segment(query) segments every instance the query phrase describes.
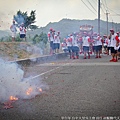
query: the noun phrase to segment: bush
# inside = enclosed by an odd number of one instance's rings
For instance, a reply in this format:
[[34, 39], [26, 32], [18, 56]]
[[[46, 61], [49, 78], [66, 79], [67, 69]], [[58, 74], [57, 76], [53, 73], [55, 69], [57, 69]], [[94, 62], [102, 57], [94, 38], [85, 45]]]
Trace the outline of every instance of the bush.
[[33, 44], [37, 44], [42, 42], [42, 43], [46, 45], [48, 40], [47, 39], [47, 34], [42, 32], [40, 35], [37, 34], [33, 37], [32, 42], [33, 40]]

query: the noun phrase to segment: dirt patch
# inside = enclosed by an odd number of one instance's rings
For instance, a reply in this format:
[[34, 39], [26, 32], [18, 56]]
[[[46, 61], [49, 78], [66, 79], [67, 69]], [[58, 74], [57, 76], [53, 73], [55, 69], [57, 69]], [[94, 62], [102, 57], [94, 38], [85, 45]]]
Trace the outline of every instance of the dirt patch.
[[27, 42], [28, 43], [24, 42], [0, 42], [0, 58], [10, 60], [15, 60], [28, 58], [40, 56], [42, 55], [41, 50], [41, 49], [36, 46], [32, 44]]

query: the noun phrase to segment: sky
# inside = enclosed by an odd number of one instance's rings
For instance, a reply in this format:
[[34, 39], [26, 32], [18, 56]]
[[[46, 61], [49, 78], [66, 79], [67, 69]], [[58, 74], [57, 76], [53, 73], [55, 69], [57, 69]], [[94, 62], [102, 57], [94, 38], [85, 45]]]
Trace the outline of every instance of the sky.
[[[23, 12], [27, 11], [28, 13], [29, 14], [31, 10], [36, 10], [36, 25], [40, 26], [38, 27], [43, 27], [47, 25], [50, 22], [57, 22], [64, 18], [81, 20], [86, 19], [88, 19], [93, 20], [98, 18], [98, 0], [0, 0], [0, 30], [9, 30], [11, 23], [12, 25], [13, 15], [16, 15], [17, 11], [20, 10]], [[107, 9], [109, 14], [108, 17], [108, 21], [111, 22], [120, 23], [120, 0], [100, 0], [101, 4], [101, 19], [106, 21], [106, 11]], [[86, 6], [87, 4], [87, 8]]]

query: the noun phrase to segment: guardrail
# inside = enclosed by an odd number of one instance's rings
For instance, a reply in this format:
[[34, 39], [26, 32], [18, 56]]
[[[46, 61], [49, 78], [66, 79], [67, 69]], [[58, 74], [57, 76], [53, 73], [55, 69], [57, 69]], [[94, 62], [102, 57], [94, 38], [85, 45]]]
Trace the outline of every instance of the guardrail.
[[48, 62], [55, 60], [62, 59], [66, 57], [67, 57], [68, 53], [58, 53], [60, 54], [48, 55], [42, 56], [33, 58], [19, 59], [21, 60], [12, 61], [10, 62], [15, 62], [20, 65], [23, 66], [28, 66], [32, 65], [37, 64]]

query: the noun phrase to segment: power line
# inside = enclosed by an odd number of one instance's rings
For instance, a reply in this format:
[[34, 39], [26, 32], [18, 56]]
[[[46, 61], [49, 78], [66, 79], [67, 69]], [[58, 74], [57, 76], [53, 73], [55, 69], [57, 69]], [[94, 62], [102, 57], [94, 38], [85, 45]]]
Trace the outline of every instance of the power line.
[[106, 0], [104, 0], [107, 10], [108, 10], [108, 9], [107, 5]]
[[96, 15], [85, 3], [81, 0], [84, 4], [92, 13]]
[[101, 5], [101, 9], [104, 14], [104, 12], [103, 7]]
[[[103, 6], [106, 12], [107, 10], [110, 14], [110, 10], [109, 12], [107, 4], [106, 0], [104, 0], [104, 3], [103, 0], [102, 1]], [[109, 15], [111, 20], [113, 21], [113, 19], [111, 15]], [[105, 2], [105, 6], [104, 4]], [[105, 12], [105, 14], [106, 14], [106, 13]]]
[[116, 13], [116, 12], [109, 8], [109, 10], [113, 12], [117, 15], [120, 16], [120, 14]]
[[[106, 11], [109, 11], [107, 10], [107, 7], [106, 8], [107, 4], [106, 1], [103, 2], [103, 0], [102, 1], [101, 3], [102, 5], [101, 5], [102, 7], [101, 8], [102, 11], [103, 11], [104, 14]], [[104, 8], [104, 10], [103, 9]], [[104, 4], [105, 3], [105, 4]], [[105, 4], [106, 4], [106, 5]], [[104, 11], [105, 10], [105, 11]]]
[[[108, 36], [108, 14], [111, 14], [107, 12], [110, 12], [108, 8], [106, 0], [104, 0], [104, 2], [103, 4], [103, 0], [102, 1], [103, 5], [106, 10], [106, 14], [105, 12], [106, 16], [107, 22], [107, 34]], [[111, 17], [109, 17], [112, 21], [112, 29], [113, 27], [113, 17], [112, 19], [111, 15], [109, 15]], [[105, 3], [105, 6], [104, 4]]]
[[89, 0], [88, 1], [88, 2], [95, 11], [97, 12], [97, 11], [89, 1]]
[[104, 6], [103, 0], [102, 1], [102, 6], [104, 7], [105, 11], [107, 10], [105, 4]]
[[104, 0], [107, 7], [107, 11], [109, 11], [109, 10], [116, 14], [118, 16], [120, 16], [120, 14], [117, 13], [113, 10], [109, 8], [108, 7], [106, 1], [107, 0]]

